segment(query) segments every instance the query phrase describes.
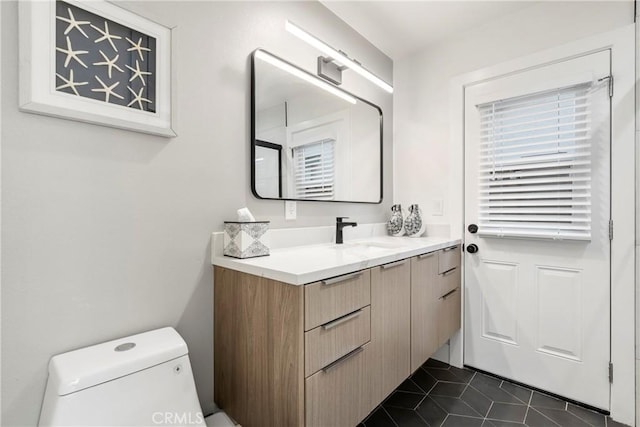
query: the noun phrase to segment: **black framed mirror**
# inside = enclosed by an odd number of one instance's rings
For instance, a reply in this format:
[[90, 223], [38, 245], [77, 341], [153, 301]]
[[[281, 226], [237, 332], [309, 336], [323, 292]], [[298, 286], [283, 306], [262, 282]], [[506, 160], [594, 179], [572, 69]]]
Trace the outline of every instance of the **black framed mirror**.
[[381, 109], [370, 102], [341, 89], [262, 49], [257, 49], [251, 56], [251, 185], [254, 196], [261, 199], [347, 202], [380, 204], [383, 198], [382, 181], [382, 135], [383, 117]]

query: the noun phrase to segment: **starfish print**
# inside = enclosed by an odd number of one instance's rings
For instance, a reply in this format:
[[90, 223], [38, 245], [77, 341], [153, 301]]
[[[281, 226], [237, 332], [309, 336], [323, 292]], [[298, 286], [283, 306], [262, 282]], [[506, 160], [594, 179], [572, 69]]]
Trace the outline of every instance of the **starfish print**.
[[109, 103], [109, 97], [112, 95], [120, 99], [124, 99], [124, 97], [114, 92], [113, 93], [113, 89], [119, 85], [119, 81], [110, 86], [107, 86], [98, 76], [94, 76], [102, 86], [102, 89], [91, 89], [93, 93], [94, 92], [101, 92], [105, 93], [105, 102]]
[[110, 34], [107, 20], [103, 23], [105, 28], [103, 32], [103, 30], [97, 27], [92, 24], [91, 25], [95, 30], [102, 34], [102, 37], [99, 38], [94, 41], [94, 43], [98, 43], [104, 40], [107, 40], [111, 45], [115, 52], [119, 52], [118, 51], [113, 41], [113, 39], [120, 39], [123, 37], [111, 34]]
[[67, 35], [75, 27], [80, 33], [84, 35], [85, 38], [90, 38], [84, 31], [81, 27], [81, 25], [85, 25], [90, 24], [90, 21], [80, 21], [76, 20], [70, 8], [66, 8], [69, 14], [69, 18], [62, 17], [60, 16], [56, 16], [56, 19], [58, 19], [68, 23], [69, 24], [65, 30], [63, 35]]
[[134, 98], [127, 106], [129, 107], [133, 104], [137, 102], [139, 106], [140, 110], [144, 110], [142, 102], [153, 103], [150, 100], [142, 97], [142, 93], [145, 87], [141, 87], [139, 92], [137, 94], [134, 90], [127, 86], [127, 89], [133, 94]]
[[86, 64], [80, 59], [78, 55], [85, 54], [89, 51], [81, 51], [83, 50], [74, 51], [71, 45], [68, 35], [66, 38], [67, 46], [66, 50], [62, 48], [56, 47], [56, 50], [66, 54], [67, 55], [64, 63], [64, 67], [67, 68], [71, 59], [75, 59], [79, 63], [85, 68], [88, 68]]
[[129, 82], [133, 81], [136, 78], [140, 78], [144, 87], [146, 84], [143, 75], [150, 75], [153, 73], [149, 72], [141, 71], [139, 67], [139, 63], [137, 59], [136, 61], [136, 67], [135, 69], [129, 66], [130, 65], [125, 65], [126, 67], [134, 73], [130, 79], [129, 78]]
[[67, 79], [63, 76], [57, 73], [56, 74], [65, 84], [56, 87], [56, 90], [58, 90], [66, 88], [71, 88], [75, 94], [75, 95], [79, 96], [79, 94], [77, 90], [76, 91], [76, 86], [79, 86], [88, 84], [88, 82], [75, 82], [74, 79], [74, 74], [73, 69], [70, 69], [70, 75], [68, 79]]
[[124, 38], [133, 46], [130, 48], [126, 50], [129, 51], [137, 51], [139, 55], [141, 60], [144, 62], [142, 51], [151, 51], [151, 49], [144, 47], [141, 46], [142, 42], [142, 37], [140, 37], [137, 43], [133, 42], [132, 40], [127, 37]]
[[101, 62], [93, 63], [93, 65], [106, 65], [108, 68], [108, 75], [110, 79], [112, 76], [112, 69], [114, 68], [121, 72], [125, 72], [119, 66], [115, 64], [119, 57], [119, 54], [115, 56], [112, 60], [109, 60], [107, 56], [104, 54], [102, 50], [99, 50], [99, 52], [102, 56], [104, 58], [104, 62]]

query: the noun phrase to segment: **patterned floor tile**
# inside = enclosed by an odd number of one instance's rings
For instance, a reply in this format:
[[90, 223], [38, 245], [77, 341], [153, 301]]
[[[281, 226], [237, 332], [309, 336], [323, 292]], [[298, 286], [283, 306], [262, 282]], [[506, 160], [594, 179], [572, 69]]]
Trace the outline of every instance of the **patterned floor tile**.
[[452, 366], [448, 369], [460, 379], [460, 382], [469, 383], [475, 374], [475, 373], [476, 372], [466, 368], [462, 369]]
[[453, 415], [449, 415], [445, 421], [442, 425], [444, 427], [481, 427], [483, 423], [483, 418], [466, 417]]
[[569, 403], [567, 407], [568, 411], [595, 427], [606, 427], [606, 416], [597, 412], [577, 406], [573, 404]]
[[423, 367], [431, 367], [445, 369], [449, 369], [450, 365], [444, 362], [439, 361], [435, 359], [429, 359], [424, 363]]
[[541, 413], [558, 424], [563, 427], [589, 427], [589, 424], [571, 413], [565, 410], [545, 408], [535, 408]]
[[480, 417], [483, 416], [476, 411], [459, 398], [448, 397], [444, 396], [430, 396], [440, 407], [450, 414], [456, 415], [460, 415], [472, 417]]
[[407, 378], [396, 390], [414, 393], [425, 394], [426, 392], [419, 387], [411, 378]]
[[509, 382], [504, 380], [500, 387], [503, 390], [509, 393], [517, 398], [525, 404], [529, 404], [530, 399], [532, 395], [532, 390], [523, 387]]
[[431, 427], [440, 426], [447, 416], [448, 415], [446, 411], [435, 403], [428, 395], [418, 407], [416, 411]]
[[627, 427], [602, 414], [504, 380], [467, 368], [459, 369], [435, 360], [430, 359], [407, 380], [406, 380], [357, 427], [515, 427]]
[[526, 425], [522, 423], [509, 422], [507, 421], [494, 420], [485, 419], [484, 424], [483, 422], [483, 427], [515, 427], [519, 426], [522, 427]]
[[438, 382], [429, 393], [429, 395], [436, 396], [441, 396], [460, 397], [467, 385], [462, 383], [442, 382]]
[[478, 391], [472, 386], [468, 386], [463, 393], [461, 397], [462, 400], [484, 417], [488, 412], [493, 402], [487, 397], [483, 394]]
[[517, 404], [522, 403], [520, 400], [511, 394], [500, 388], [501, 380], [479, 373], [475, 375], [470, 383], [474, 388], [485, 395], [490, 399], [497, 402], [506, 403], [512, 403]]
[[525, 424], [530, 427], [557, 427], [558, 424], [546, 417], [535, 409], [529, 406], [525, 420]]
[[388, 414], [385, 409], [380, 406], [371, 413], [367, 419], [365, 419], [364, 423], [366, 427], [396, 427], [395, 423]]
[[437, 382], [437, 380], [427, 372], [419, 368], [410, 378], [416, 385], [426, 393], [430, 391]]
[[529, 405], [538, 408], [545, 408], [565, 410], [566, 406], [566, 402], [562, 401], [558, 399], [538, 392], [534, 392]]
[[439, 381], [456, 382], [465, 382], [454, 373], [449, 370], [440, 369], [434, 368], [426, 368], [427, 372]]
[[398, 408], [387, 408], [387, 411], [391, 417], [396, 423], [397, 425], [405, 427], [429, 427], [429, 425], [420, 417], [416, 411]]
[[402, 391], [394, 391], [388, 399], [382, 403], [385, 408], [390, 407], [395, 407], [414, 410], [423, 399], [424, 395], [415, 393], [411, 393]]
[[506, 403], [494, 402], [489, 411], [486, 418], [491, 419], [520, 423], [524, 422], [525, 417], [527, 410], [527, 406], [525, 405]]

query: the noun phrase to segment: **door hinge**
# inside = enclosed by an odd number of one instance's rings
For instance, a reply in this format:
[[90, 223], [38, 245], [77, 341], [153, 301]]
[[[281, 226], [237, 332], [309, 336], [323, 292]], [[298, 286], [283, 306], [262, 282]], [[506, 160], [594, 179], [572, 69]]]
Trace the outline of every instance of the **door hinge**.
[[609, 237], [610, 241], [613, 240], [613, 220], [610, 220], [609, 223]]
[[613, 97], [614, 83], [614, 79], [612, 75], [611, 75], [598, 79], [598, 82], [601, 82], [607, 80], [608, 84], [609, 92], [609, 97]]
[[609, 382], [612, 383], [613, 383], [613, 365], [610, 361], [609, 363], [608, 370], [609, 378]]

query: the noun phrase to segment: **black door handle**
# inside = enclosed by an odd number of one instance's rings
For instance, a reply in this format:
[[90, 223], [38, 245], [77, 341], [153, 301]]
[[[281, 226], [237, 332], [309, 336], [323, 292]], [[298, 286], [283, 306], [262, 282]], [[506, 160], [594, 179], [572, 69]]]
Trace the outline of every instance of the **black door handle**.
[[477, 252], [478, 252], [478, 248], [476, 244], [469, 244], [468, 246], [467, 244], [466, 251], [469, 253], [473, 254]]

